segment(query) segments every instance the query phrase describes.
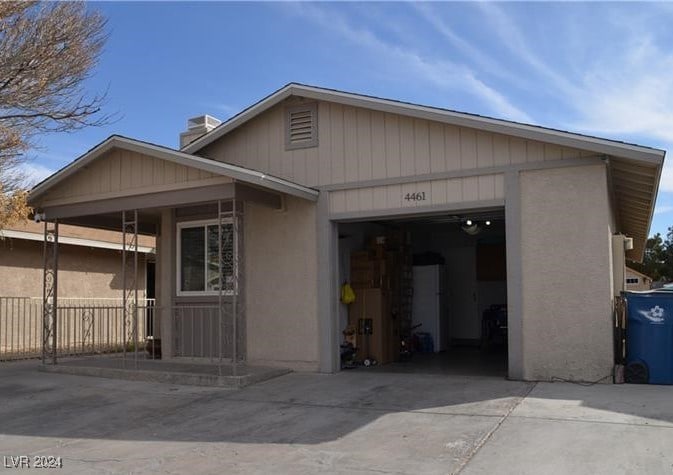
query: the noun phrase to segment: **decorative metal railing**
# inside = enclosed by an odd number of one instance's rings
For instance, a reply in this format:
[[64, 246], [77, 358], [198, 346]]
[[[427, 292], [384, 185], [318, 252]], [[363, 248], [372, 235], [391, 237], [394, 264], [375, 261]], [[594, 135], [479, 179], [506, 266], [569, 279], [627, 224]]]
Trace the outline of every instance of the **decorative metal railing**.
[[237, 345], [234, 345], [234, 333], [238, 327], [234, 324], [232, 302], [224, 302], [222, 307], [214, 305], [186, 305], [173, 307], [172, 318], [173, 327], [172, 332], [172, 355], [178, 357], [206, 358], [212, 361], [218, 361], [225, 360], [231, 362], [236, 357], [237, 361], [241, 361], [245, 358], [242, 350], [245, 346], [242, 341], [242, 333], [238, 331]]
[[[138, 301], [137, 312], [137, 325], [131, 330], [132, 338], [128, 339], [129, 329], [125, 327], [124, 318], [130, 311], [124, 308], [122, 299], [79, 299], [59, 298], [57, 306], [56, 330], [55, 335], [56, 351], [58, 356], [91, 355], [96, 354], [144, 351], [147, 338], [153, 336], [156, 328], [155, 307], [155, 299], [142, 299]], [[42, 357], [44, 338], [44, 311], [42, 298], [17, 297], [0, 297], [0, 360], [10, 360]]]

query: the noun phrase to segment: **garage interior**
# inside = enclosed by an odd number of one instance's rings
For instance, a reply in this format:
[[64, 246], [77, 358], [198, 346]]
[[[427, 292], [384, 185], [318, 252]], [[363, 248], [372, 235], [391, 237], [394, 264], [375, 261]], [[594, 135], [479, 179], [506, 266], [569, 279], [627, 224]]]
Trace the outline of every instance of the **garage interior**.
[[[365, 371], [383, 371], [492, 376], [507, 377], [507, 301], [505, 223], [504, 208], [468, 213], [464, 212], [420, 217], [339, 223], [339, 274], [342, 291], [339, 318], [341, 368]], [[344, 293], [344, 284], [349, 284], [355, 299], [350, 304]]]

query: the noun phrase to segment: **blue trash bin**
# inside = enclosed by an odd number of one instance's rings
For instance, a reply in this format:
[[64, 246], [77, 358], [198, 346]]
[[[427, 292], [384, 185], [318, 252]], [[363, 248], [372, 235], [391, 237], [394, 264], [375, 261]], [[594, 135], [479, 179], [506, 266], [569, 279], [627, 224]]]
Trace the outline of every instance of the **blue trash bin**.
[[664, 384], [673, 384], [673, 293], [657, 292], [624, 292], [627, 303], [626, 356], [625, 381], [635, 383]]

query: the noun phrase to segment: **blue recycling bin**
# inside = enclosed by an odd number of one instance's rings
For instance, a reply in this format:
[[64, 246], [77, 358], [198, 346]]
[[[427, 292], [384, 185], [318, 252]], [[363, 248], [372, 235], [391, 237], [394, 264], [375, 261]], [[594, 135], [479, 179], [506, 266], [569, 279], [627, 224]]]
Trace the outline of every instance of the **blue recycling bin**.
[[625, 378], [626, 382], [656, 384], [673, 384], [673, 292], [625, 292], [627, 304], [626, 357]]

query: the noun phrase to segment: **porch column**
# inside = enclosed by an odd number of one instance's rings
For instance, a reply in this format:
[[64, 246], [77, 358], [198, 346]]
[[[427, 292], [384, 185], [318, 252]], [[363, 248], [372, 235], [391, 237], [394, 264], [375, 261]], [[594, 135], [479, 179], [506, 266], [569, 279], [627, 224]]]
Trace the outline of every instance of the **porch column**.
[[176, 277], [175, 263], [176, 255], [173, 229], [175, 225], [173, 209], [167, 208], [161, 210], [161, 221], [156, 243], [157, 252], [156, 263], [157, 293], [157, 314], [159, 318], [159, 333], [161, 340], [162, 359], [173, 357], [173, 300]]
[[138, 213], [136, 209], [131, 211], [122, 211], [122, 237], [123, 241], [122, 254], [123, 318], [123, 354], [125, 366], [127, 347], [133, 343], [133, 351], [134, 365], [137, 369], [138, 361], [139, 329], [138, 320]]
[[42, 364], [46, 364], [47, 360], [50, 359], [52, 364], [57, 364], [57, 358], [58, 304], [57, 298], [58, 290], [58, 223], [55, 219], [54, 223], [44, 222], [43, 258], [43, 303], [42, 301], [43, 321]]

